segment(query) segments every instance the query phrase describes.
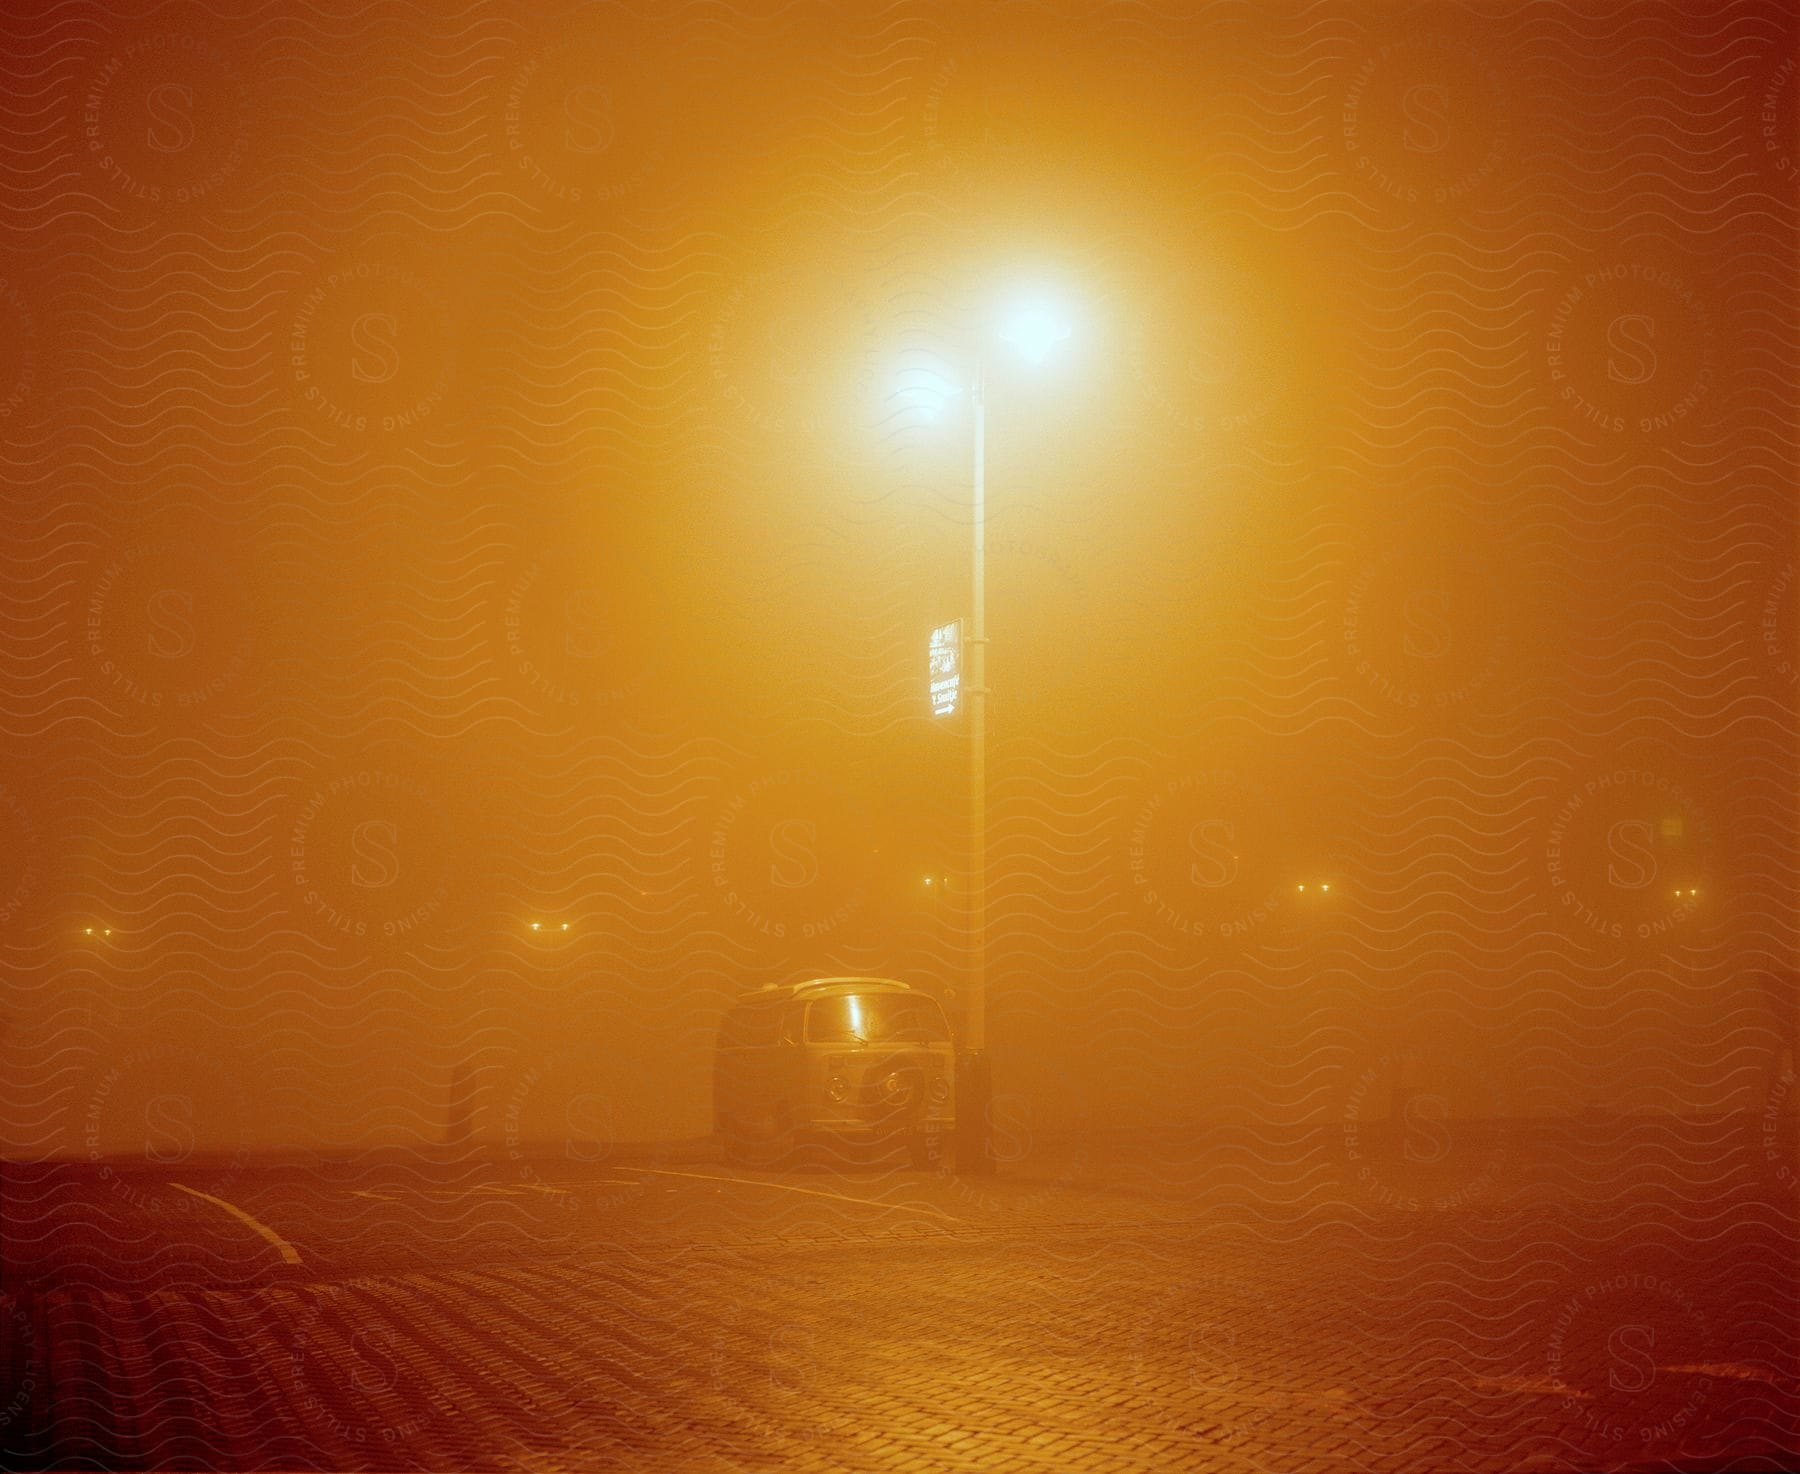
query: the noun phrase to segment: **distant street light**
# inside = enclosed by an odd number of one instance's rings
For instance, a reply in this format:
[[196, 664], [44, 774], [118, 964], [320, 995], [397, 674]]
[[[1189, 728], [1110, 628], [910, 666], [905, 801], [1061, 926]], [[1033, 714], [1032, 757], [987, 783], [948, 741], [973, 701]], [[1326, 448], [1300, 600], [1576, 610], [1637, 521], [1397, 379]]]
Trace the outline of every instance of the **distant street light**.
[[[958, 1174], [989, 1175], [995, 1170], [990, 1114], [992, 1081], [985, 1040], [986, 964], [986, 907], [985, 654], [985, 344], [978, 343], [974, 365], [965, 385], [929, 368], [903, 374], [896, 396], [926, 418], [935, 420], [949, 399], [968, 392], [973, 406], [972, 605], [961, 684], [969, 699], [971, 766], [971, 854], [968, 904], [971, 931], [963, 1043], [957, 1069], [956, 1162]], [[1049, 307], [1036, 302], [1019, 305], [1001, 319], [995, 334], [1035, 366], [1041, 366], [1057, 344], [1071, 337], [1071, 329]]]

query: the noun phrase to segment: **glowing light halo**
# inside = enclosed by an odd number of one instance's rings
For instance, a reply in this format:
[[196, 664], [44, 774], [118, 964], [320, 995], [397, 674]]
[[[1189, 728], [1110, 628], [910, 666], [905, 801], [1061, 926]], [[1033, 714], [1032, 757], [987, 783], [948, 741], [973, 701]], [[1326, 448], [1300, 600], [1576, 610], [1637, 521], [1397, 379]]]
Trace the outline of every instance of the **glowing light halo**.
[[964, 386], [937, 369], [928, 367], [910, 367], [900, 370], [894, 396], [904, 408], [914, 411], [926, 419], [935, 420], [943, 411], [948, 402], [964, 393]]
[[1072, 337], [1072, 328], [1043, 303], [1034, 302], [1014, 307], [1003, 319], [997, 334], [1001, 340], [1012, 345], [1035, 366], [1042, 366], [1056, 345]]

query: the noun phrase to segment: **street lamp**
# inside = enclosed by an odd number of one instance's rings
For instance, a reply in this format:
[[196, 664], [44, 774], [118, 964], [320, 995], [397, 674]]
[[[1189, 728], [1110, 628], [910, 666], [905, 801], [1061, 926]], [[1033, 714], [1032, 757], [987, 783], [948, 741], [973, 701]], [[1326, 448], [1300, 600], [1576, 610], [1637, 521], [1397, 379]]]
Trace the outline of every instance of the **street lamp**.
[[[985, 541], [985, 345], [978, 346], [966, 387], [933, 370], [917, 370], [903, 379], [899, 395], [927, 418], [935, 419], [948, 399], [967, 391], [973, 407], [971, 612], [962, 688], [969, 700], [971, 767], [971, 846], [969, 892], [970, 941], [963, 1044], [956, 1073], [957, 1171], [964, 1175], [990, 1175], [995, 1169], [991, 1125], [992, 1080], [985, 1039], [986, 951], [986, 820]], [[1071, 337], [1071, 329], [1047, 306], [1034, 302], [1019, 304], [1000, 321], [995, 334], [1035, 366], [1041, 366], [1057, 344]]]
[[1041, 366], [1056, 344], [1069, 338], [1072, 330], [1047, 307], [1034, 303], [1021, 306], [1003, 322], [999, 330], [999, 336], [1016, 347], [1034, 366]]

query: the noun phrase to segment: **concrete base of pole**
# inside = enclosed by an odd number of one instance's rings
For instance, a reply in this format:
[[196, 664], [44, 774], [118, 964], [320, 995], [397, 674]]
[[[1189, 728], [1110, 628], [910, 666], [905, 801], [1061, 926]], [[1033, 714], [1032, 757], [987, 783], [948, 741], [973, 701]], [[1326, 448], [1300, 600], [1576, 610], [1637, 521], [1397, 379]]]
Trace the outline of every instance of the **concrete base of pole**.
[[963, 1052], [958, 1061], [956, 1075], [956, 1173], [963, 1176], [994, 1175], [996, 1166], [993, 1150], [991, 1110], [992, 1088], [989, 1056], [985, 1051]]

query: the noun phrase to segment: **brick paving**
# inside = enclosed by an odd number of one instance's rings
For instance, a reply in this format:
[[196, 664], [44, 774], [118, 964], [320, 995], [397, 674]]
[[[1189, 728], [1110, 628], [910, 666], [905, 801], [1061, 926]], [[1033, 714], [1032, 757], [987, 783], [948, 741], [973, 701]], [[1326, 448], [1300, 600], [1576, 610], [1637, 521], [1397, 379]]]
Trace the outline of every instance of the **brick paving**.
[[0, 1323], [11, 1390], [0, 1401], [0, 1444], [8, 1468], [1067, 1471], [1749, 1469], [1794, 1467], [1800, 1448], [1794, 1200], [1779, 1184], [1721, 1173], [1706, 1204], [1648, 1186], [1624, 1202], [1529, 1190], [1528, 1172], [1477, 1207], [1421, 1213], [1330, 1196], [1276, 1202], [1196, 1178], [1178, 1192], [1148, 1158], [1085, 1175], [1026, 1167], [980, 1188], [908, 1173], [745, 1175], [703, 1163], [661, 1174], [558, 1179], [529, 1194], [486, 1182], [444, 1189], [401, 1235], [407, 1202], [368, 1198], [322, 1171], [263, 1193], [303, 1247], [379, 1200], [378, 1240], [303, 1256], [302, 1265], [208, 1257], [203, 1228], [228, 1243], [232, 1222], [188, 1219], [186, 1259], [134, 1275], [75, 1250], [8, 1282]]

